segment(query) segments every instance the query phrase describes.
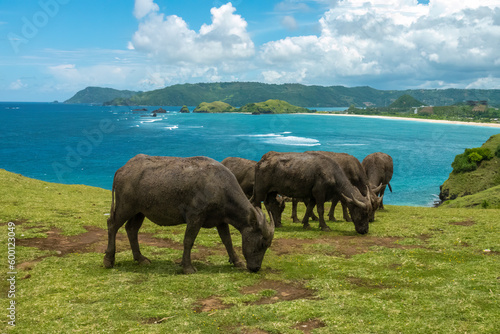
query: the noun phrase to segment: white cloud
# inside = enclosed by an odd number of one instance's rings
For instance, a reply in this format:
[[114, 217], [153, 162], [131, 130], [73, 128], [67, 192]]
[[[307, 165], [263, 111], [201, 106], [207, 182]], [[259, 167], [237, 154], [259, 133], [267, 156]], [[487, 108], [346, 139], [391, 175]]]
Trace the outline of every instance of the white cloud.
[[56, 81], [51, 83], [57, 90], [68, 91], [73, 91], [82, 87], [89, 86], [109, 86], [118, 88], [123, 87], [124, 83], [131, 79], [135, 74], [136, 68], [133, 66], [128, 67], [126, 66], [101, 64], [89, 66], [78, 67], [74, 64], [59, 64], [61, 65], [49, 66], [47, 67], [47, 71]]
[[465, 88], [470, 89], [485, 89], [500, 88], [500, 77], [494, 78], [496, 77], [489, 76], [487, 77], [479, 78], [470, 84], [465, 87]]
[[282, 18], [281, 23], [283, 26], [290, 30], [294, 30], [298, 29], [298, 24], [294, 17], [292, 16], [287, 15]]
[[151, 13], [140, 24], [138, 29], [133, 36], [129, 49], [134, 48], [138, 51], [146, 53], [160, 62], [166, 63], [191, 64], [206, 66], [227, 62], [247, 59], [255, 54], [254, 45], [247, 30], [247, 23], [240, 15], [234, 14], [236, 10], [230, 2], [217, 8], [211, 8], [212, 24], [203, 24], [198, 32], [191, 30], [183, 19], [175, 15], [166, 16], [163, 14]]
[[323, 15], [320, 21], [321, 33], [317, 35], [291, 37], [266, 43], [262, 46], [260, 54], [263, 62], [273, 67], [273, 72], [263, 68], [262, 74], [266, 78], [280, 80], [288, 73], [296, 73], [301, 69], [305, 69], [307, 74], [303, 81], [311, 83], [330, 83], [341, 82], [355, 84], [367, 84], [368, 77], [378, 76], [381, 80], [399, 80], [404, 76], [423, 82], [462, 80], [460, 81], [475, 80], [476, 71], [493, 71], [492, 76], [500, 76], [498, 65], [500, 49], [500, 5], [499, 1], [483, 0], [458, 2], [450, 0], [440, 1], [431, 1], [429, 5], [421, 5], [415, 0], [345, 0], [339, 2]]
[[9, 85], [9, 89], [14, 90], [18, 90], [23, 89], [28, 87], [28, 85], [24, 83], [23, 83], [21, 79], [17, 79]]
[[134, 11], [134, 15], [137, 19], [141, 19], [153, 12], [155, 12], [159, 11], [159, 5], [155, 4], [153, 0], [135, 0]]

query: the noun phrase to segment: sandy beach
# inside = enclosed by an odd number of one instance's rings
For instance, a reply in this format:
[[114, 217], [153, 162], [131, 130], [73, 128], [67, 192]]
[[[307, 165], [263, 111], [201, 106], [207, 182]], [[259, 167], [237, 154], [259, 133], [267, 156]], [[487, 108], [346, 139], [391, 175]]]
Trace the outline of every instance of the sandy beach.
[[485, 123], [473, 122], [453, 121], [443, 120], [423, 119], [417, 118], [399, 117], [368, 115], [341, 114], [337, 114], [331, 113], [333, 114], [317, 113], [300, 113], [306, 115], [327, 116], [350, 117], [378, 118], [383, 119], [399, 120], [408, 121], [414, 121], [434, 123], [450, 124], [463, 125], [477, 126], [490, 127], [500, 128], [500, 123]]

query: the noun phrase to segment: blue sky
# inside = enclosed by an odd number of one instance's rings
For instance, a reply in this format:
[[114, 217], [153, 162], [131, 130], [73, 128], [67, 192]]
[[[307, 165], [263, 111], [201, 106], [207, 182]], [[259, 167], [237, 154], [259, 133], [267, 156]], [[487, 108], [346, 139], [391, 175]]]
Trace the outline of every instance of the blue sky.
[[228, 81], [257, 81], [271, 83], [296, 83], [321, 85], [370, 86], [379, 89], [435, 88], [467, 88], [500, 89], [500, 1], [493, 0], [458, 1], [454, 0], [428, 1], [403, 0], [300, 0], [266, 1], [235, 0], [231, 2], [215, 0], [170, 1], [164, 0], [86, 0], [27, 0], [4, 2], [0, 8], [0, 101], [39, 101], [66, 100], [79, 90], [89, 86], [97, 86], [136, 90], [150, 90], [180, 83]]

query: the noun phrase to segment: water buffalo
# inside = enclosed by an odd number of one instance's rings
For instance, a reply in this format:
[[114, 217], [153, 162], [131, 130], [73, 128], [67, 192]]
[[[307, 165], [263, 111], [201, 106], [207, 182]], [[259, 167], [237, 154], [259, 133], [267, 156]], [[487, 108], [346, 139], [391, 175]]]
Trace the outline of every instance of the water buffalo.
[[134, 259], [140, 263], [149, 264], [149, 260], [141, 254], [138, 241], [138, 231], [146, 217], [158, 225], [167, 226], [186, 224], [182, 265], [184, 273], [192, 273], [196, 271], [191, 262], [191, 252], [195, 239], [201, 228], [217, 228], [219, 235], [228, 253], [230, 262], [237, 266], [243, 266], [233, 248], [228, 223], [233, 226], [242, 234], [242, 248], [248, 270], [256, 272], [260, 269], [265, 252], [271, 244], [274, 233], [274, 225], [268, 224], [261, 209], [252, 206], [239, 186], [235, 177], [226, 167], [212, 159], [205, 157], [179, 158], [150, 156], [139, 154], [130, 160], [115, 173], [110, 217], [107, 222], [108, 228], [108, 245], [104, 258], [104, 267], [109, 268], [114, 267], [116, 233], [121, 226], [127, 222], [125, 226], [130, 243]]
[[[377, 187], [375, 193], [382, 198], [385, 192], [386, 187], [387, 185], [392, 193], [392, 188], [389, 182], [391, 181], [393, 174], [393, 161], [392, 157], [387, 154], [380, 152], [370, 154], [363, 159], [362, 164], [366, 172], [369, 181], [372, 187], [373, 188]], [[384, 209], [383, 202], [383, 198], [380, 201], [380, 209]], [[383, 185], [379, 190], [377, 186], [381, 184]]]
[[255, 161], [237, 157], [226, 157], [221, 163], [231, 171], [235, 176], [240, 186], [249, 199], [253, 194], [253, 189], [255, 181], [255, 166], [257, 162]]
[[[370, 222], [374, 221], [374, 214], [380, 204], [381, 199], [378, 198], [376, 192], [380, 190], [382, 186], [381, 184], [376, 189], [372, 189], [369, 182], [364, 168], [357, 158], [346, 153], [340, 153], [325, 151], [307, 151], [310, 152], [316, 152], [327, 156], [335, 160], [342, 169], [353, 186], [356, 186], [363, 196], [368, 196], [368, 192], [370, 192], [370, 197], [373, 211], [372, 209], [370, 216]], [[347, 209], [347, 205], [342, 197], [332, 198], [332, 205], [329, 212], [329, 219], [336, 222], [334, 215], [335, 208], [339, 201], [341, 202], [343, 211], [343, 218], [347, 221], [352, 221]]]
[[[330, 230], [324, 220], [324, 202], [333, 198], [340, 197], [344, 198], [349, 208], [357, 232], [361, 234], [367, 233], [369, 228], [369, 218], [372, 208], [369, 196], [364, 197], [357, 188], [352, 185], [339, 165], [332, 159], [322, 154], [313, 152], [307, 153], [280, 153], [271, 151], [265, 154], [256, 166], [254, 193], [251, 200], [254, 205], [260, 206], [261, 202], [272, 202], [276, 193], [293, 198], [309, 199], [305, 216], [302, 222], [305, 228], [309, 228], [308, 218], [316, 204], [317, 206], [320, 228], [326, 231]], [[281, 219], [277, 213], [271, 212], [275, 222]]]
[[[221, 163], [229, 169], [235, 176], [240, 186], [245, 193], [249, 199], [253, 195], [253, 191], [255, 180], [255, 167], [257, 163], [256, 161], [235, 157], [226, 157]], [[272, 202], [265, 205], [269, 213], [273, 210], [278, 210], [280, 215], [284, 211], [285, 207], [285, 201], [283, 197], [277, 194], [276, 199], [277, 200]], [[275, 224], [275, 227], [281, 227], [281, 223], [280, 221]], [[276, 204], [276, 208], [272, 207]]]

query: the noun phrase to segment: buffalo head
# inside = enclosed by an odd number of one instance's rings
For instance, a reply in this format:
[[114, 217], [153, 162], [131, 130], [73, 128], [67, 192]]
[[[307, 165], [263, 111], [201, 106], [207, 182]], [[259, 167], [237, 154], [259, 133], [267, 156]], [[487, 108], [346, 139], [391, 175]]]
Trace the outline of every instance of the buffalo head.
[[274, 234], [274, 223], [271, 217], [271, 224], [268, 224], [264, 214], [260, 208], [255, 207], [253, 211], [253, 217], [250, 218], [250, 226], [246, 227], [241, 231], [242, 237], [242, 248], [243, 254], [247, 263], [247, 269], [250, 271], [255, 272], [259, 271], [266, 251], [271, 245]]
[[370, 192], [368, 192], [367, 197], [363, 197], [359, 191], [354, 192], [356, 193], [351, 194], [351, 197], [348, 197], [343, 194], [342, 195], [345, 200], [350, 212], [351, 218], [355, 226], [355, 230], [360, 234], [364, 234], [368, 233], [369, 227], [369, 222], [373, 215], [373, 208], [372, 208]]

